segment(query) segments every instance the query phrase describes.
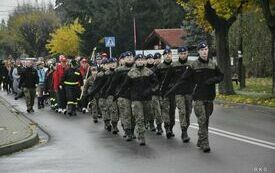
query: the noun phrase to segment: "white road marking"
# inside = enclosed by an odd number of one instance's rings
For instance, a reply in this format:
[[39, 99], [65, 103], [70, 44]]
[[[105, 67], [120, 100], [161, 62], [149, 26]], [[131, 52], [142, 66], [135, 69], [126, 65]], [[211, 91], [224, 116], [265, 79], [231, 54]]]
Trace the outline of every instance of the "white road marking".
[[[275, 143], [270, 142], [254, 138], [242, 135], [239, 134], [226, 131], [215, 128], [209, 127], [209, 129], [215, 131], [229, 135], [237, 137], [247, 139], [245, 140], [250, 140], [256, 142], [268, 145], [271, 145], [275, 147]], [[194, 125], [198, 127], [198, 124], [194, 123], [191, 124]]]
[[[248, 143], [270, 149], [275, 150], [275, 143], [254, 138], [248, 136], [242, 135], [219, 129], [211, 127], [209, 127], [209, 133], [221, 136], [232, 139]], [[192, 123], [191, 122], [190, 127], [195, 129], [199, 129], [198, 124], [194, 123]], [[176, 119], [177, 122], [180, 122], [178, 121], [180, 120]]]

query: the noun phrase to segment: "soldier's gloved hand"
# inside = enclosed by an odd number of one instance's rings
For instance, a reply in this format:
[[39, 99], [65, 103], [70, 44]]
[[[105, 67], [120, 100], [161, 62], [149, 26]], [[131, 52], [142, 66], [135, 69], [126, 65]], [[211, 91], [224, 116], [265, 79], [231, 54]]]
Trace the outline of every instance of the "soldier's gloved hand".
[[62, 89], [64, 87], [61, 85], [59, 85], [59, 88]]

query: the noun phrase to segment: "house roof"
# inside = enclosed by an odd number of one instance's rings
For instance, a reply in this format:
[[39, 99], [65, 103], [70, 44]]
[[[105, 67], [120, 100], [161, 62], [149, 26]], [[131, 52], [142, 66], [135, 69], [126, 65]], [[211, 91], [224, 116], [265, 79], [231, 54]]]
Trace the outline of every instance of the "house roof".
[[177, 29], [154, 29], [152, 33], [146, 38], [145, 43], [145, 44], [150, 42], [154, 37], [157, 37], [163, 42], [169, 46], [173, 48], [179, 47], [183, 45], [184, 43], [182, 37], [186, 35], [186, 31], [180, 28], [175, 28]]

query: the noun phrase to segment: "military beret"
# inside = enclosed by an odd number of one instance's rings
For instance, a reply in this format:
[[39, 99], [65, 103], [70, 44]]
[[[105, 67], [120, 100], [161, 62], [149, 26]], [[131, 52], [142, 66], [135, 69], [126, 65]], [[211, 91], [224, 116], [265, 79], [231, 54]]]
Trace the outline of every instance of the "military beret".
[[117, 62], [117, 59], [113, 57], [111, 58], [109, 58], [107, 63], [112, 63]]
[[152, 54], [148, 54], [146, 57], [146, 59], [154, 58], [154, 57]]
[[185, 46], [181, 47], [178, 48], [178, 53], [183, 52], [189, 51], [187, 50], [189, 49]]
[[154, 59], [160, 59], [161, 58], [161, 54], [158, 52], [154, 54]]
[[127, 51], [126, 53], [125, 51], [125, 56], [133, 56], [133, 53], [131, 51]]
[[206, 48], [208, 46], [206, 42], [200, 42], [197, 47], [198, 49], [199, 50], [203, 48]]
[[137, 54], [135, 57], [135, 61], [139, 59], [143, 59], [145, 57], [141, 54]]
[[172, 53], [171, 49], [169, 48], [165, 48], [167, 49], [164, 49], [163, 55], [170, 53]]

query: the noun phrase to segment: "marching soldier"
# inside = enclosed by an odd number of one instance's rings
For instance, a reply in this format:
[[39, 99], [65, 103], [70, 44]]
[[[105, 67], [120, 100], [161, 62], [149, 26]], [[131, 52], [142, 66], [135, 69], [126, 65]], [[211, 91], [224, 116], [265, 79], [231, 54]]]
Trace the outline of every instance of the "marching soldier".
[[131, 104], [133, 117], [135, 118], [136, 124], [136, 131], [138, 136], [138, 140], [140, 145], [145, 145], [145, 135], [144, 137], [145, 129], [145, 116], [151, 116], [152, 110], [151, 103], [152, 95], [152, 91], [156, 89], [158, 86], [158, 82], [156, 77], [153, 72], [149, 69], [145, 67], [146, 61], [143, 56], [143, 55], [140, 54], [135, 57], [135, 66], [129, 71], [125, 80], [121, 87], [120, 91], [123, 91], [129, 89], [130, 91], [131, 99], [132, 103]]
[[[190, 139], [187, 133], [187, 130], [190, 124], [190, 117], [192, 110], [192, 93], [194, 86], [193, 82], [191, 81], [186, 81], [176, 90], [175, 90], [173, 94], [175, 95], [176, 105], [179, 111], [179, 117], [182, 133], [181, 138], [184, 143], [189, 142]], [[186, 69], [190, 67], [190, 63], [188, 60], [188, 51], [187, 47], [182, 47], [178, 48], [178, 53], [179, 57], [178, 61], [174, 62], [173, 63], [170, 69], [168, 70], [165, 78], [162, 85], [163, 88], [172, 88], [180, 78], [182, 74], [186, 71]], [[170, 85], [171, 87], [168, 86]]]
[[62, 78], [60, 87], [61, 89], [64, 87], [66, 92], [66, 96], [68, 109], [68, 114], [71, 116], [76, 116], [76, 107], [78, 102], [77, 101], [78, 96], [79, 98], [80, 88], [83, 84], [83, 79], [81, 75], [79, 70], [77, 68], [77, 63], [75, 60], [71, 60], [71, 64], [70, 62], [71, 67], [65, 72], [63, 78]]
[[97, 65], [96, 63], [92, 63], [90, 68], [91, 74], [88, 78], [84, 85], [83, 90], [83, 94], [82, 99], [88, 100], [91, 114], [93, 119], [94, 123], [97, 123], [98, 121], [97, 108], [96, 99], [94, 98], [90, 98], [88, 97], [90, 90], [94, 84], [95, 78], [96, 80], [97, 70]]
[[[153, 116], [149, 117], [145, 117], [147, 118], [145, 121], [146, 124], [144, 125], [149, 125], [150, 131], [155, 132], [156, 130], [154, 123], [155, 117], [155, 106], [156, 105], [152, 104], [153, 114], [150, 114]], [[146, 57], [146, 67], [153, 71], [154, 72], [155, 72], [154, 57], [152, 54], [148, 54]], [[156, 93], [152, 94], [155, 95], [155, 94]], [[153, 97], [152, 100], [153, 102]]]
[[[79, 68], [81, 75], [83, 79], [83, 82], [85, 85], [86, 81], [91, 74], [89, 73], [91, 73], [89, 63], [88, 65], [88, 60], [86, 58], [82, 58], [80, 61], [80, 68]], [[81, 98], [81, 100], [79, 100], [79, 109], [83, 112], [81, 113], [85, 113], [88, 112], [87, 105], [88, 105], [88, 101], [86, 97], [83, 97], [83, 94], [80, 95], [84, 98]]]
[[106, 98], [104, 98], [103, 94], [103, 90], [102, 90], [105, 83], [106, 83], [107, 79], [105, 74], [109, 67], [107, 63], [107, 59], [105, 59], [101, 61], [102, 68], [97, 74], [95, 79], [94, 84], [89, 90], [88, 97], [93, 98], [98, 94], [98, 104], [100, 108], [102, 115], [104, 119], [104, 124], [105, 124], [104, 128], [109, 131], [111, 131], [112, 125], [111, 127], [110, 120], [107, 116], [107, 107]]
[[131, 100], [129, 88], [122, 90], [120, 90], [121, 87], [128, 73], [132, 67], [134, 62], [134, 60], [132, 52], [128, 51], [121, 56], [120, 61], [124, 61], [124, 65], [119, 67], [115, 70], [115, 73], [110, 86], [108, 90], [112, 93], [114, 92], [114, 100], [117, 100], [117, 103], [122, 126], [125, 132], [126, 141], [132, 141], [132, 138], [134, 138], [135, 121], [132, 115], [131, 106]]
[[[165, 97], [164, 94], [170, 89], [168, 88], [160, 88], [160, 92], [161, 100], [160, 98], [162, 116], [164, 123], [164, 127], [166, 132], [166, 136], [168, 140], [169, 139], [172, 137], [174, 137], [173, 128], [173, 127], [175, 123], [175, 99], [173, 96]], [[171, 49], [165, 49], [163, 53], [164, 61], [157, 66], [156, 74], [158, 78], [160, 84], [162, 84], [168, 69], [171, 67], [172, 61], [172, 53]]]
[[[162, 135], [163, 131], [162, 126], [163, 120], [161, 111], [160, 100], [160, 94], [159, 87], [157, 90], [153, 92], [152, 101], [152, 106], [155, 119], [157, 127], [156, 128], [157, 131], [156, 132], [157, 135]], [[155, 73], [156, 73], [157, 67], [161, 62], [161, 54], [159, 53], [155, 53], [154, 56], [154, 66], [150, 69]]]
[[193, 94], [194, 106], [194, 111], [198, 120], [199, 128], [198, 134], [199, 138], [198, 137], [197, 147], [199, 147], [205, 152], [210, 152], [209, 142], [208, 137], [208, 133], [209, 119], [213, 111], [213, 101], [216, 95], [216, 91], [215, 84], [221, 82], [223, 79], [223, 74], [220, 70], [218, 66], [212, 60], [208, 58], [208, 53], [209, 51], [207, 43], [202, 42], [198, 44], [198, 50], [199, 56], [198, 60], [194, 61], [191, 65], [181, 77], [179, 81], [176, 84], [171, 90], [172, 91], [176, 90], [181, 87], [184, 82], [191, 80], [195, 85]]
[[108, 90], [108, 89], [111, 84], [115, 69], [117, 65], [117, 61], [116, 58], [109, 58], [108, 62], [108, 66], [109, 68], [106, 72], [106, 82], [102, 89], [104, 92], [104, 98], [106, 98], [107, 108], [107, 117], [105, 117], [106, 120], [110, 120], [111, 122], [112, 128], [112, 132], [113, 134], [117, 134], [119, 130], [118, 130], [117, 126], [119, 119], [117, 102], [115, 100], [114, 102], [113, 93], [114, 95], [113, 91]]

